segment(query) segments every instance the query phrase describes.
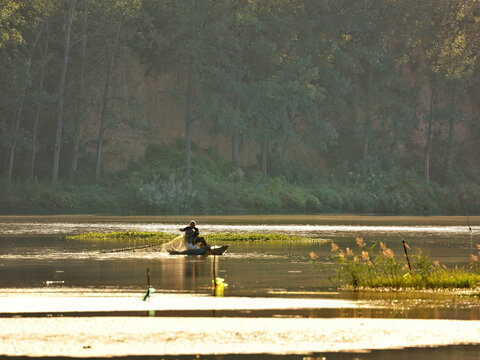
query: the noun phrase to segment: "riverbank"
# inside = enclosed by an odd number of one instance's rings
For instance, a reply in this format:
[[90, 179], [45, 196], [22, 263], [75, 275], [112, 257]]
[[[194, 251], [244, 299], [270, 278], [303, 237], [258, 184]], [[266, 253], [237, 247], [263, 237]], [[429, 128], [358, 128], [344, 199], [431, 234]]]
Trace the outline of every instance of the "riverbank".
[[5, 214], [97, 213], [120, 214], [184, 214], [193, 212], [198, 214], [319, 213], [366, 213], [389, 214], [412, 214], [416, 215], [431, 214], [480, 214], [480, 188], [475, 181], [443, 185], [432, 181], [428, 184], [420, 177], [411, 175], [407, 176], [397, 171], [367, 176], [342, 174], [332, 177], [305, 176], [302, 181], [289, 181], [283, 176], [262, 177], [258, 172], [234, 170], [228, 162], [219, 164], [212, 160], [196, 159], [198, 166], [192, 179], [185, 179], [179, 169], [173, 168], [151, 167], [145, 163], [136, 170], [113, 174], [98, 183], [93, 183], [88, 178], [76, 181], [66, 180], [61, 182], [54, 188], [48, 180], [27, 181], [0, 179], [0, 211]]

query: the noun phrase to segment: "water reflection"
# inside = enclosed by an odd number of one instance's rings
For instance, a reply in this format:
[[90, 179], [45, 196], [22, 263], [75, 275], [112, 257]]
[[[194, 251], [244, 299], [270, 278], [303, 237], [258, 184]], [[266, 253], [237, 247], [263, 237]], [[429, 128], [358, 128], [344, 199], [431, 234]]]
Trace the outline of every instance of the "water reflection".
[[[315, 252], [328, 269], [328, 257], [330, 253], [330, 241], [334, 241], [342, 247], [355, 247], [355, 236], [361, 236], [369, 245], [382, 240], [401, 257], [403, 239], [413, 248], [418, 247], [435, 259], [448, 266], [465, 265], [470, 261], [469, 256], [480, 241], [480, 229], [477, 223], [472, 235], [467, 227], [459, 225], [463, 219], [450, 220], [442, 218], [446, 225], [413, 223], [381, 219], [377, 225], [370, 219], [368, 225], [333, 223], [323, 225], [312, 223], [302, 224], [294, 217], [292, 226], [283, 223], [263, 224], [225, 224], [229, 217], [217, 219], [219, 223], [211, 225], [202, 225], [201, 232], [282, 232], [313, 237], [318, 240], [291, 242], [279, 241], [257, 242], [232, 242], [227, 253], [215, 259], [217, 276], [224, 278], [229, 285], [225, 290], [225, 296], [315, 297], [341, 299], [366, 300], [377, 304], [380, 310], [335, 312], [334, 316], [404, 317], [477, 319], [478, 298], [459, 299], [452, 296], [443, 299], [442, 295], [425, 293], [421, 295], [398, 293], [339, 292], [325, 273], [314, 272], [309, 256], [310, 252]], [[150, 267], [152, 285], [160, 292], [211, 294], [213, 258], [176, 256], [171, 256], [165, 253], [108, 253], [109, 249], [144, 245], [143, 241], [83, 241], [66, 239], [64, 234], [95, 231], [107, 231], [133, 229], [149, 231], [178, 231], [179, 223], [140, 223], [141, 218], [129, 222], [122, 218], [105, 222], [75, 222], [70, 216], [67, 222], [51, 221], [8, 221], [0, 218], [0, 288], [35, 289], [60, 288], [102, 289], [106, 291], [143, 291], [145, 287], [145, 270]], [[424, 299], [417, 303], [415, 297]]]

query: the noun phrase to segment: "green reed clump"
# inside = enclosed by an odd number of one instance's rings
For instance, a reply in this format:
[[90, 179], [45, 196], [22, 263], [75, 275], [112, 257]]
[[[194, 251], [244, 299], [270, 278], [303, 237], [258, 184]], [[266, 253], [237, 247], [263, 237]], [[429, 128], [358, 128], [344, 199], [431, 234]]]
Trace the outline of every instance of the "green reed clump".
[[176, 235], [162, 232], [146, 232], [136, 231], [131, 231], [115, 232], [105, 233], [101, 233], [91, 232], [86, 234], [67, 236], [68, 239], [91, 240], [146, 240], [167, 241], [171, 240], [176, 237]]
[[[334, 264], [334, 281], [345, 286], [372, 288], [396, 288], [431, 289], [476, 288], [480, 286], [480, 264], [477, 256], [472, 256], [472, 261], [467, 269], [457, 267], [450, 269], [427, 256], [419, 249], [415, 249], [409, 256], [412, 268], [410, 272], [405, 256], [396, 257], [393, 251], [382, 242], [374, 244], [368, 248], [362, 238], [356, 238], [357, 248], [353, 249], [348, 248], [341, 250], [336, 243], [331, 243], [331, 259]], [[315, 253], [311, 253], [312, 259], [318, 264], [318, 258]]]
[[308, 241], [312, 240], [312, 238], [290, 235], [275, 233], [211, 233], [203, 236], [207, 242], [224, 241], [287, 241]]
[[[85, 234], [70, 236], [66, 237], [69, 239], [94, 240], [161, 240], [159, 241], [171, 240], [178, 236], [178, 235], [161, 232], [122, 231], [124, 232], [97, 233], [92, 232]], [[311, 238], [289, 235], [274, 233], [261, 234], [259, 233], [212, 233], [203, 235], [205, 239], [208, 243], [212, 243], [218, 241], [271, 241], [275, 240], [280, 241], [307, 241], [312, 240]]]

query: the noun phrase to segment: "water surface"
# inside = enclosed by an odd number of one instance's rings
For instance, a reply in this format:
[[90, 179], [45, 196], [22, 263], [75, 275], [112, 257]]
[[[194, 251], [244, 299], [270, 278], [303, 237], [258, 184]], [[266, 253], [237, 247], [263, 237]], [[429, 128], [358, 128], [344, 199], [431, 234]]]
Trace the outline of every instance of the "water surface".
[[[342, 247], [355, 247], [355, 237], [362, 237], [369, 245], [382, 240], [399, 256], [403, 255], [402, 240], [448, 266], [466, 266], [480, 241], [480, 218], [470, 217], [471, 232], [466, 217], [372, 217], [350, 216], [242, 216], [196, 217], [201, 233], [244, 232], [283, 233], [311, 237], [312, 241], [294, 241], [230, 242], [228, 253], [218, 257], [197, 257], [171, 256], [165, 253], [114, 253], [112, 249], [144, 245], [145, 241], [87, 241], [66, 239], [69, 234], [131, 230], [177, 232], [191, 219], [184, 217], [34, 216], [22, 217], [0, 217], [0, 294], [5, 338], [23, 339], [13, 349], [8, 341], [10, 355], [79, 355], [78, 348], [84, 346], [81, 356], [101, 356], [117, 354], [118, 343], [126, 343], [128, 349], [138, 348], [137, 356], [145, 351], [135, 329], [142, 329], [145, 317], [155, 317], [168, 327], [184, 325], [177, 335], [145, 335], [153, 354], [192, 353], [178, 339], [191, 329], [191, 323], [205, 324], [218, 316], [220, 321], [204, 327], [205, 335], [226, 344], [236, 341], [240, 350], [255, 342], [260, 333], [265, 346], [249, 347], [245, 355], [223, 355], [222, 359], [251, 359], [269, 357], [261, 351], [278, 354], [297, 353], [308, 359], [366, 359], [401, 358], [405, 355], [441, 359], [458, 359], [480, 356], [478, 347], [460, 346], [462, 338], [480, 339], [477, 322], [450, 323], [458, 328], [457, 336], [449, 331], [448, 321], [443, 329], [436, 329], [427, 319], [480, 320], [479, 297], [445, 292], [343, 291], [329, 279], [331, 241]], [[214, 265], [216, 273], [228, 283], [222, 302], [211, 303], [211, 283]], [[375, 350], [357, 357], [356, 349], [382, 349], [399, 346], [395, 341], [404, 334], [402, 346], [457, 345], [430, 349], [414, 348], [400, 352], [393, 350]], [[94, 328], [101, 332], [120, 318], [125, 330], [114, 336], [116, 328], [112, 328], [108, 339], [95, 336]], [[158, 290], [147, 303], [140, 301], [147, 284], [147, 267], [151, 275], [151, 284]], [[209, 347], [197, 342], [203, 358], [218, 358], [208, 355], [218, 351], [214, 340]], [[310, 256], [313, 251], [327, 270], [315, 272]], [[40, 326], [32, 311], [41, 317], [61, 315], [66, 321], [53, 319]], [[340, 326], [334, 334], [327, 328], [320, 330], [326, 323]], [[26, 319], [22, 323], [7, 312], [9, 308]], [[361, 335], [351, 331], [352, 325], [365, 329]], [[82, 323], [92, 335], [86, 338], [80, 327]], [[58, 350], [59, 338], [69, 340], [63, 344], [64, 350]], [[415, 323], [403, 323], [401, 319], [414, 319]], [[293, 320], [288, 330], [283, 320]], [[313, 334], [318, 338], [314, 344], [308, 338]], [[297, 354], [278, 357], [296, 359]], [[283, 342], [277, 342], [279, 336], [287, 336]], [[178, 348], [170, 348], [173, 338]], [[52, 332], [51, 337], [44, 335], [46, 329]], [[87, 318], [82, 322], [67, 319]], [[223, 325], [227, 332], [218, 331]], [[164, 356], [169, 359], [185, 357]], [[355, 317], [368, 322], [354, 321]], [[389, 321], [377, 323], [373, 319]], [[344, 354], [331, 351], [348, 351]]]

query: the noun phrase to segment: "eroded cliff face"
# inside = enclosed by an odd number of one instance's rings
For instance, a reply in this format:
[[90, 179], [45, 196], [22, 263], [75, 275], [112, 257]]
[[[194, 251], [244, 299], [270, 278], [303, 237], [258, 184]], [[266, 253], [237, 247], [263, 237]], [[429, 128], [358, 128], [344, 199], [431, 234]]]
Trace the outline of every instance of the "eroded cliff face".
[[[118, 171], [126, 169], [129, 163], [139, 161], [144, 155], [149, 144], [161, 143], [169, 145], [185, 141], [185, 115], [182, 89], [185, 88], [182, 77], [174, 73], [165, 73], [154, 76], [146, 74], [144, 67], [138, 60], [127, 64], [118, 65], [115, 74], [113, 97], [122, 97], [137, 105], [129, 108], [128, 113], [118, 106], [114, 106], [114, 126], [108, 128], [105, 134], [103, 155], [104, 161], [103, 166], [110, 171]], [[403, 75], [411, 85], [419, 88], [420, 105], [417, 109], [420, 123], [412, 138], [408, 139], [409, 144], [400, 143], [397, 148], [401, 153], [414, 151], [421, 155], [424, 150], [427, 124], [425, 118], [428, 113], [431, 89], [419, 70], [412, 72], [406, 67]], [[202, 150], [213, 148], [225, 159], [232, 160], [232, 139], [231, 134], [222, 133], [215, 130], [211, 124], [198, 119], [193, 122], [192, 131], [192, 141], [201, 151], [192, 150], [195, 156], [202, 156]], [[473, 141], [474, 125], [480, 111], [480, 105], [470, 93], [470, 97], [461, 103], [470, 121], [458, 122], [455, 137], [457, 143]], [[241, 139], [239, 146], [239, 160], [242, 167], [258, 165], [260, 153], [260, 137], [249, 136]], [[329, 171], [324, 153], [305, 149], [301, 143], [293, 143], [290, 149], [291, 156], [300, 159], [307, 164], [319, 168], [322, 172]], [[82, 130], [82, 142], [86, 151], [92, 153], [96, 151], [100, 115], [90, 112]], [[438, 121], [435, 125], [435, 132], [444, 134], [448, 133], [448, 121]], [[357, 114], [358, 124], [362, 122], [363, 114]], [[101, 96], [101, 94], [92, 91], [91, 96]], [[173, 89], [178, 89], [178, 93], [174, 93]]]
[[[128, 114], [122, 113], [121, 109], [115, 109], [116, 121], [121, 121], [107, 130], [105, 134], [103, 155], [105, 168], [110, 171], [117, 171], [125, 169], [130, 161], [138, 161], [144, 156], [146, 148], [151, 144], [160, 143], [170, 145], [185, 139], [185, 114], [183, 100], [181, 77], [173, 73], [163, 74], [152, 76], [145, 74], [145, 68], [139, 61], [125, 65], [119, 66], [115, 74], [115, 91], [117, 95], [126, 96], [136, 103], [137, 112]], [[217, 132], [209, 125], [205, 126], [199, 119], [193, 122], [192, 142], [201, 149], [213, 148], [226, 159], [232, 159], [232, 151], [231, 136]], [[99, 125], [99, 118], [97, 114], [90, 113], [85, 124], [82, 134], [82, 138], [88, 152], [95, 152]], [[251, 166], [257, 162], [257, 154], [259, 150], [258, 139], [243, 139], [240, 143], [239, 159], [242, 166]], [[174, 88], [179, 89], [178, 94], [173, 93]]]

